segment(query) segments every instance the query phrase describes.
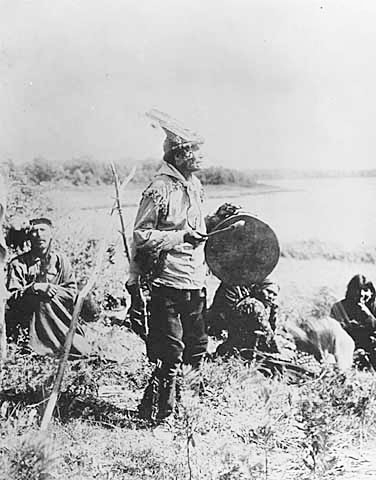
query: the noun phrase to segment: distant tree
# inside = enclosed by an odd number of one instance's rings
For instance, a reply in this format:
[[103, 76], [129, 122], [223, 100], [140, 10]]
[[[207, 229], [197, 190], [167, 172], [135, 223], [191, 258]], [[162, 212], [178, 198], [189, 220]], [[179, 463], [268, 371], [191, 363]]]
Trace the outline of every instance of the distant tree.
[[138, 183], [150, 182], [153, 177], [160, 167], [162, 161], [151, 158], [147, 158], [138, 165], [136, 172], [133, 182]]
[[0, 170], [2, 174], [10, 178], [14, 178], [17, 174], [17, 168], [15, 162], [11, 159], [6, 159], [8, 160], [0, 161]]
[[100, 174], [102, 169], [100, 165], [88, 156], [82, 156], [63, 163], [64, 178], [69, 181], [76, 185], [92, 185], [101, 183]]
[[211, 167], [204, 169], [198, 173], [199, 178], [204, 184], [219, 185], [226, 185], [230, 184], [248, 186], [252, 185], [256, 183], [253, 175], [246, 172], [225, 168], [221, 166], [211, 166]]
[[25, 164], [24, 171], [27, 179], [32, 182], [39, 185], [43, 182], [48, 182], [59, 179], [61, 175], [61, 170], [59, 165], [46, 159], [42, 157], [38, 157], [29, 162]]

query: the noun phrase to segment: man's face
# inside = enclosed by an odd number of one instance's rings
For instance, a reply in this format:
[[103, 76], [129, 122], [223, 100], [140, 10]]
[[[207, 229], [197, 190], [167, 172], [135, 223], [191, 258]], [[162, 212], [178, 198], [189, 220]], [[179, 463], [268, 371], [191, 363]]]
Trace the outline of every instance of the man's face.
[[266, 304], [271, 305], [277, 304], [278, 292], [279, 294], [278, 289], [273, 286], [269, 286], [271, 287], [266, 287], [260, 292], [262, 292], [262, 296]]
[[50, 244], [52, 237], [52, 231], [50, 226], [46, 224], [37, 224], [33, 225], [30, 231], [30, 236], [31, 240], [32, 248], [43, 252], [47, 250]]
[[359, 295], [359, 302], [365, 304], [370, 300], [372, 296], [372, 292], [371, 288], [365, 286], [361, 288]]
[[189, 146], [184, 148], [184, 153], [180, 153], [175, 156], [175, 165], [180, 171], [184, 171], [189, 173], [194, 172], [202, 168], [202, 159], [203, 157], [197, 145], [192, 145], [194, 146]]

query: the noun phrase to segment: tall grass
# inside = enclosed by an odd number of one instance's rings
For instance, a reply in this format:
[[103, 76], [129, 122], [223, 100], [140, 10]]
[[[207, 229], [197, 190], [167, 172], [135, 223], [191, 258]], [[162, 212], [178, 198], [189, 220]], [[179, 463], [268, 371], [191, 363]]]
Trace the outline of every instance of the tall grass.
[[[320, 478], [331, 478], [348, 467], [349, 452], [366, 443], [374, 435], [376, 426], [375, 401], [376, 380], [372, 374], [353, 371], [348, 377], [331, 370], [324, 370], [320, 376], [313, 380], [290, 384], [283, 378], [266, 378], [253, 367], [237, 358], [226, 362], [221, 360], [204, 364], [203, 377], [209, 391], [204, 398], [199, 396], [194, 382], [189, 381], [184, 390], [179, 414], [173, 426], [168, 428], [150, 426], [147, 422], [127, 417], [125, 406], [118, 408], [118, 415], [123, 410], [123, 422], [106, 422], [105, 403], [101, 408], [102, 417], [86, 416], [84, 409], [76, 419], [68, 416], [62, 421], [57, 417], [50, 433], [54, 438], [54, 448], [57, 459], [45, 450], [45, 442], [37, 440], [31, 442], [37, 431], [35, 422], [24, 423], [28, 405], [19, 406], [17, 415], [11, 411], [1, 422], [0, 447], [2, 466], [10, 479], [83, 479], [102, 478], [125, 479], [195, 479], [200, 480], [235, 479]], [[129, 378], [123, 376], [124, 398], [127, 398], [127, 390], [132, 389], [141, 397], [142, 389], [135, 386]], [[104, 366], [97, 365], [99, 383], [109, 379], [109, 373]], [[82, 392], [78, 399], [90, 406], [89, 398]], [[86, 382], [81, 375], [81, 387]]]
[[54, 476], [53, 472], [55, 467], [56, 459], [56, 452], [49, 438], [40, 434], [36, 435], [34, 434], [21, 437], [9, 450], [7, 471], [7, 480], [52, 480]]
[[332, 245], [327, 242], [316, 240], [306, 240], [304, 241], [294, 242], [283, 245], [282, 248], [281, 257], [299, 260], [310, 260], [319, 258], [332, 261], [351, 262], [376, 264], [376, 247], [367, 247], [359, 248], [356, 250], [345, 250], [338, 247], [338, 245]]

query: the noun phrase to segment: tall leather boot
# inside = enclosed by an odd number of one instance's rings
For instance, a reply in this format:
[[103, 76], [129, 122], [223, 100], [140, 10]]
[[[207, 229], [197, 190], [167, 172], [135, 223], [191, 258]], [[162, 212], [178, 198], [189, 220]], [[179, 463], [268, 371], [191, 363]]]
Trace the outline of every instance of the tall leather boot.
[[160, 399], [161, 382], [160, 373], [161, 373], [159, 364], [153, 372], [151, 377], [145, 390], [141, 401], [138, 408], [139, 417], [146, 420], [156, 421], [158, 416]]
[[173, 414], [175, 410], [176, 398], [176, 379], [179, 366], [178, 364], [168, 364], [162, 366], [161, 370], [159, 404], [159, 409], [157, 418], [161, 420], [166, 418]]

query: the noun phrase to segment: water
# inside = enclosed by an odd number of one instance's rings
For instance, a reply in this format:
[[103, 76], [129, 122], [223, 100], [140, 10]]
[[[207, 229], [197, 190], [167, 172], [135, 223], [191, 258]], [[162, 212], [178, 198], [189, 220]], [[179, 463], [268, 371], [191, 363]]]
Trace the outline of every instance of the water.
[[[250, 189], [231, 187], [207, 187], [207, 198], [204, 209], [205, 213], [214, 212], [220, 204], [226, 201], [242, 205], [245, 210], [266, 222], [273, 228], [282, 244], [307, 240], [316, 240], [337, 245], [342, 249], [355, 249], [359, 247], [372, 247], [376, 245], [376, 178], [346, 178], [340, 179], [280, 180], [265, 182], [277, 189]], [[83, 191], [81, 197], [76, 192], [72, 193], [71, 206], [67, 209], [72, 211], [85, 228], [91, 227], [94, 236], [104, 231], [108, 222], [108, 211], [113, 193], [112, 188], [106, 188], [100, 191], [90, 192]], [[131, 234], [134, 218], [141, 193], [141, 188], [126, 190], [124, 197], [124, 210], [127, 234]], [[62, 190], [58, 203], [68, 204], [70, 197]]]
[[[376, 178], [343, 178], [339, 179], [280, 180], [266, 182], [279, 188], [283, 191], [234, 196], [230, 200], [234, 203], [240, 204], [249, 212], [255, 215], [272, 226], [281, 242], [292, 242], [306, 240], [318, 240], [339, 245], [345, 249], [354, 249], [361, 246], [376, 246]], [[212, 210], [222, 201], [218, 199], [208, 199], [207, 210]]]

